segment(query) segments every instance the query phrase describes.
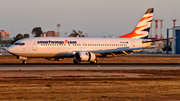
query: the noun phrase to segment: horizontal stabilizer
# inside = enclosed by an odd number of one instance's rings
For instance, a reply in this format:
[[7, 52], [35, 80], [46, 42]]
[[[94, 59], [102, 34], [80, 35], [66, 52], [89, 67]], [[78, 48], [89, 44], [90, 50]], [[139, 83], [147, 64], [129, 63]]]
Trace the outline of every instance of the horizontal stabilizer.
[[[146, 43], [159, 41], [167, 40], [167, 39], [158, 39], [154, 40], [146, 40], [142, 41], [142, 43]], [[174, 39], [172, 38], [168, 38], [168, 40], [171, 39]]]

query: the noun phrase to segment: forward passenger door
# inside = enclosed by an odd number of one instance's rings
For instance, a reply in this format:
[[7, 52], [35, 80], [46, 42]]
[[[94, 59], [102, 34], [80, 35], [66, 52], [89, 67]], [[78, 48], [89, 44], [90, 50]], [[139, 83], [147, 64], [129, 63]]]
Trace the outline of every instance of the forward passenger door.
[[32, 44], [32, 50], [35, 50], [33, 51], [37, 50], [37, 45], [36, 40], [32, 39], [34, 40], [31, 40]]

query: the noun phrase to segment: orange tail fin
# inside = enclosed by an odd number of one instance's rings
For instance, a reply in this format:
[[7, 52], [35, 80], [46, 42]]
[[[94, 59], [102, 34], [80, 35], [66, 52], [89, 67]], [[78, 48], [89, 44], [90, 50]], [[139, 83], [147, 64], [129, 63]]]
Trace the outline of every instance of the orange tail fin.
[[133, 38], [144, 39], [148, 38], [148, 36], [150, 29], [152, 21], [153, 14], [154, 10], [154, 8], [149, 8], [139, 22], [135, 28], [131, 33], [118, 37], [121, 38]]

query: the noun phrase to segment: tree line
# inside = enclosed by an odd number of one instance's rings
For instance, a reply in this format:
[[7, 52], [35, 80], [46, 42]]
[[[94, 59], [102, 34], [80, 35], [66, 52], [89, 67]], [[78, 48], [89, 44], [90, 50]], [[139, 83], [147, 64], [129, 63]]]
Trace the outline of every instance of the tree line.
[[[34, 37], [41, 37], [43, 33], [43, 30], [42, 32], [41, 27], [37, 27], [32, 30], [32, 35], [33, 33]], [[79, 30], [78, 31], [74, 30], [72, 30], [72, 33], [67, 37], [85, 37], [85, 35], [83, 35], [83, 32]]]
[[[32, 34], [33, 35], [35, 36], [33, 37], [41, 37], [43, 33], [42, 29], [40, 28], [42, 27], [37, 27], [33, 28], [31, 32]], [[30, 35], [28, 34], [23, 34], [23, 35], [19, 33], [20, 34], [17, 34], [14, 38], [13, 36], [13, 41], [11, 42], [12, 44], [21, 39], [28, 38], [29, 38]], [[74, 30], [73, 29], [71, 35], [70, 33], [68, 37], [85, 37], [85, 35], [83, 35], [83, 32], [79, 30], [78, 31]]]

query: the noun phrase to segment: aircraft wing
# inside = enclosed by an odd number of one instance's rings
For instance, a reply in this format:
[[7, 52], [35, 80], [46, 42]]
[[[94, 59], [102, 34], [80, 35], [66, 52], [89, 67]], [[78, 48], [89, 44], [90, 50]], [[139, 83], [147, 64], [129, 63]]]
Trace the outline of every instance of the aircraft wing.
[[126, 55], [133, 52], [133, 50], [139, 50], [143, 48], [133, 48], [125, 47], [123, 48], [112, 49], [104, 50], [100, 50], [94, 51], [94, 54], [96, 54], [96, 56], [103, 56], [101, 57], [105, 56], [104, 57], [108, 55], [118, 56], [125, 55]]

